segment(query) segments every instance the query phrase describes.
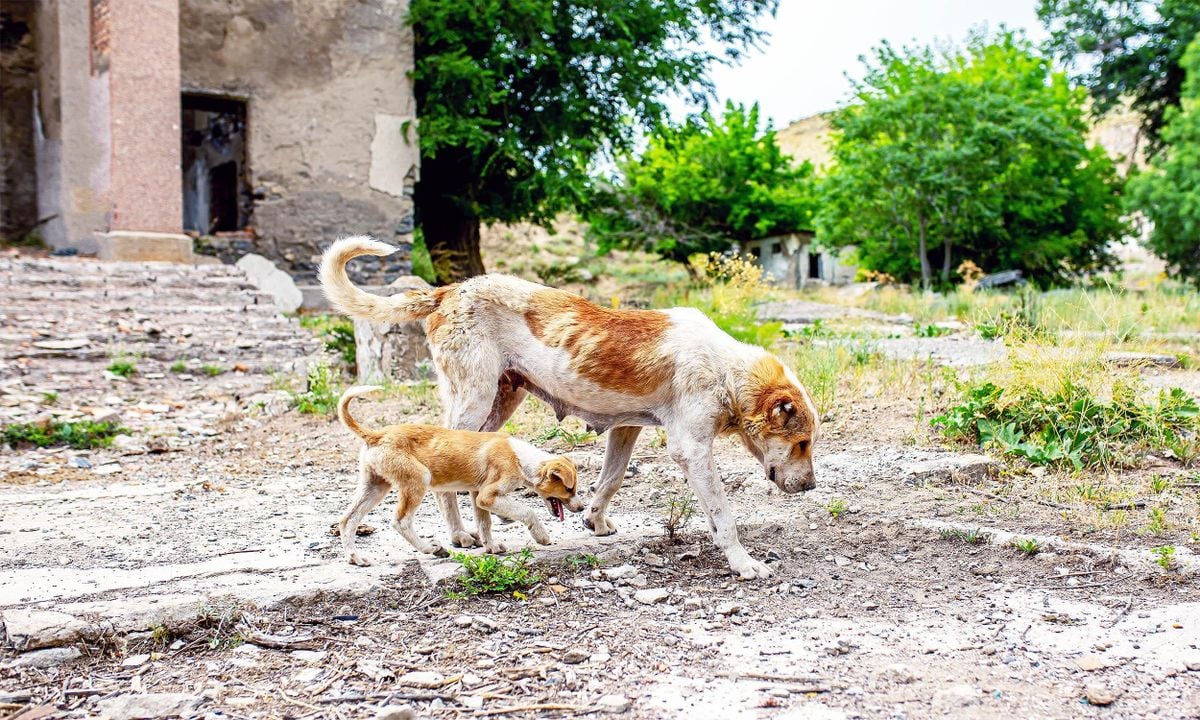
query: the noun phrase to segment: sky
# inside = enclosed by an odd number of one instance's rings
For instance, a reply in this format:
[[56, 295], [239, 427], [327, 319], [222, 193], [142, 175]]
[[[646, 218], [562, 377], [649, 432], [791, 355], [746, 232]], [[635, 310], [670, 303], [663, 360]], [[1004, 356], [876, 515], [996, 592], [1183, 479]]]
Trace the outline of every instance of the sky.
[[[798, 119], [838, 107], [848, 96], [851, 84], [844, 75], [862, 76], [859, 58], [885, 39], [897, 46], [961, 43], [973, 28], [985, 25], [993, 31], [1003, 25], [1011, 29], [1023, 29], [1034, 42], [1046, 37], [1035, 13], [1036, 0], [781, 0], [776, 16], [760, 23], [770, 34], [759, 51], [753, 51], [735, 67], [716, 67], [710, 72], [718, 94], [717, 107], [729, 100], [749, 105], [757, 100], [764, 117], [770, 118], [779, 129]], [[688, 111], [681, 99], [672, 104], [673, 114], [678, 116]]]

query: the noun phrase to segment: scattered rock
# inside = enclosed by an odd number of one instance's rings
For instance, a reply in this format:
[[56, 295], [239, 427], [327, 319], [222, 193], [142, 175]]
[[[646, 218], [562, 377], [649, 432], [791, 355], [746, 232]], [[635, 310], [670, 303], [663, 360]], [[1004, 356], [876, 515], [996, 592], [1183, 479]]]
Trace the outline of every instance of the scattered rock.
[[1089, 672], [1099, 670], [1105, 668], [1107, 664], [1102, 656], [1093, 653], [1076, 658], [1074, 664], [1081, 670]]
[[587, 660], [591, 657], [591, 653], [583, 648], [573, 647], [565, 652], [562, 659], [562, 661], [569, 664], [578, 664]]
[[408, 706], [389, 705], [380, 708], [376, 713], [375, 720], [415, 720], [416, 716], [412, 708]]
[[643, 559], [646, 565], [658, 568], [666, 567], [666, 561], [662, 556], [652, 553], [646, 555]]
[[9, 609], [4, 611], [3, 619], [8, 641], [18, 651], [60, 646], [74, 643], [89, 628], [88, 624], [70, 615], [61, 612], [29, 609]]
[[623, 565], [607, 568], [602, 571], [605, 577], [611, 580], [617, 580], [631, 578], [638, 574], [638, 568], [629, 564], [623, 564]]
[[638, 591], [634, 593], [634, 599], [641, 604], [650, 605], [664, 602], [670, 595], [670, 591], [665, 588], [649, 588]]
[[835, 564], [839, 567], [845, 567], [849, 566], [852, 562], [849, 558], [841, 555], [839, 555], [834, 557]]
[[902, 663], [894, 663], [887, 666], [883, 669], [883, 674], [885, 678], [899, 684], [908, 684], [914, 682], [915, 676], [910, 667]]
[[474, 620], [470, 615], [460, 614], [453, 619], [454, 624], [459, 627], [468, 627], [473, 624]]
[[236, 265], [246, 273], [247, 277], [254, 285], [274, 298], [276, 307], [281, 314], [295, 312], [303, 303], [303, 295], [289, 274], [280, 270], [268, 258], [255, 254], [247, 254], [237, 261]]
[[10, 663], [10, 667], [46, 668], [63, 664], [79, 658], [82, 654], [77, 647], [64, 647], [62, 648], [51, 648], [29, 652], [18, 657]]
[[90, 342], [88, 338], [74, 338], [58, 340], [54, 340], [34, 341], [32, 344], [35, 348], [51, 350], [69, 350], [80, 349], [88, 346]]
[[190, 715], [201, 702], [202, 698], [184, 693], [152, 693], [139, 695], [126, 695], [103, 699], [97, 704], [101, 714], [113, 720], [138, 720], [148, 718], [164, 718]]
[[69, 465], [76, 468], [89, 469], [93, 467], [92, 463], [88, 459], [81, 457], [74, 457], [69, 460]]
[[398, 678], [397, 683], [401, 685], [429, 689], [434, 689], [439, 688], [445, 685], [445, 677], [440, 673], [429, 671], [411, 671]]
[[294, 675], [292, 680], [298, 684], [307, 685], [313, 683], [321, 676], [323, 671], [319, 668], [315, 667], [309, 667], [301, 670]]
[[150, 661], [150, 654], [138, 654], [126, 657], [121, 663], [123, 667], [139, 667]]
[[597, 709], [601, 712], [615, 714], [625, 713], [630, 710], [631, 704], [629, 699], [622, 695], [611, 694], [600, 697], [596, 702]]
[[998, 575], [1003, 572], [1003, 566], [997, 563], [985, 563], [971, 569], [972, 574], [983, 577]]
[[981, 454], [951, 454], [912, 463], [901, 471], [906, 482], [922, 484], [963, 483], [974, 485], [988, 478], [998, 471], [999, 465], [995, 459]]
[[324, 661], [328, 656], [328, 652], [324, 651], [298, 649], [291, 652], [291, 656], [304, 662], [316, 663]]
[[952, 707], [964, 707], [979, 703], [982, 695], [978, 689], [969, 685], [960, 683], [952, 685], [934, 694], [934, 702], [940, 705]]
[[1103, 686], [1095, 685], [1088, 685], [1085, 689], [1085, 695], [1089, 704], [1097, 706], [1105, 706], [1110, 705], [1117, 700], [1120, 694]]
[[728, 602], [720, 605], [716, 608], [716, 612], [721, 615], [727, 616], [735, 614], [741, 611], [743, 607], [741, 604], [733, 602]]
[[472, 627], [484, 633], [493, 633], [500, 629], [500, 624], [494, 620], [485, 616], [474, 616], [472, 619]]
[[1200, 657], [1190, 657], [1184, 659], [1184, 664], [1188, 671], [1196, 672], [1200, 672]]

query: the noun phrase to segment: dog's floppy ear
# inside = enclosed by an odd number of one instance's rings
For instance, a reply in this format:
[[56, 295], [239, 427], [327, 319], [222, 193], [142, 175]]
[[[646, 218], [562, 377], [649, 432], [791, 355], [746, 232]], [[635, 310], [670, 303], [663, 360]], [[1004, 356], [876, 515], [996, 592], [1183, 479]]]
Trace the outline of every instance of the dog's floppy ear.
[[778, 402], [771, 411], [771, 418], [777, 425], [784, 426], [796, 413], [795, 405], [791, 400], [783, 399]]
[[557, 479], [562, 485], [568, 489], [574, 489], [576, 485], [576, 477], [574, 472], [570, 472], [569, 469], [565, 470], [559, 469], [554, 469], [551, 473], [551, 477]]

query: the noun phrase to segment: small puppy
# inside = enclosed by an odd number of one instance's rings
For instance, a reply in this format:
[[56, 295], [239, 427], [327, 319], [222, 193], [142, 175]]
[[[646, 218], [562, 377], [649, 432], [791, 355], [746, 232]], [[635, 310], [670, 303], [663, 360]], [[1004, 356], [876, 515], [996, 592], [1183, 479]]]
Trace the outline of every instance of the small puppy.
[[505, 547], [491, 538], [491, 513], [525, 524], [536, 542], [549, 545], [551, 539], [533, 512], [505, 496], [522, 485], [533, 489], [545, 502], [551, 514], [562, 522], [565, 508], [578, 513], [584, 506], [576, 496], [576, 467], [570, 459], [548, 453], [504, 433], [471, 432], [418, 424], [394, 425], [377, 431], [361, 427], [347, 410], [352, 399], [379, 390], [378, 386], [354, 386], [345, 391], [337, 406], [339, 421], [364, 441], [359, 460], [360, 484], [356, 495], [338, 525], [348, 563], [365, 566], [371, 562], [354, 550], [357, 529], [363, 518], [395, 488], [399, 496], [392, 525], [417, 551], [445, 557], [448, 553], [442, 546], [422, 540], [413, 529], [412, 517], [427, 492], [469, 491], [474, 504], [480, 542], [489, 553], [505, 553]]

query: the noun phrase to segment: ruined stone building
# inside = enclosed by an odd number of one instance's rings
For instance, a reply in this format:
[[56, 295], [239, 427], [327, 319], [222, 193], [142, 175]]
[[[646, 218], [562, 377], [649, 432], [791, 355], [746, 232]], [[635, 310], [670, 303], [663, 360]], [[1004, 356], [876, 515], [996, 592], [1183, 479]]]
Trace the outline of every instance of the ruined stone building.
[[[12, 240], [36, 235], [55, 251], [99, 253], [102, 257], [189, 260], [194, 250], [219, 255], [227, 262], [254, 251], [275, 260], [303, 284], [312, 281], [320, 250], [339, 235], [370, 234], [406, 248], [412, 232], [412, 188], [418, 173], [414, 98], [409, 74], [413, 62], [411, 29], [405, 24], [406, 0], [1, 0], [0, 21], [0, 234]], [[407, 252], [378, 263], [361, 263], [356, 280], [378, 283], [408, 270]]]

